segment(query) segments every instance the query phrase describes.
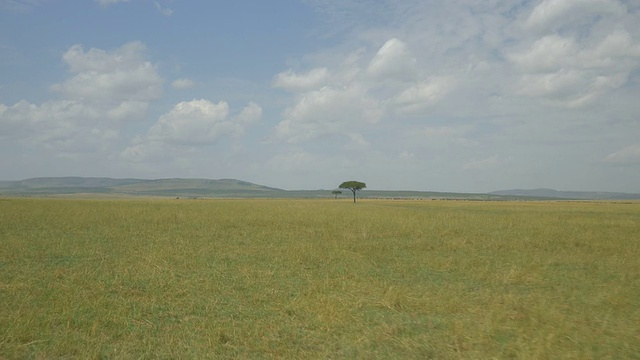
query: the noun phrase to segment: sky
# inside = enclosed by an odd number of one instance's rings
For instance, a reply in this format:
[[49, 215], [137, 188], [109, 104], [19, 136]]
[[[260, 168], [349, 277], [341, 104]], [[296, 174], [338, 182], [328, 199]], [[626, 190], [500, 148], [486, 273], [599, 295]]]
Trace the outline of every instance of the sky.
[[480, 193], [508, 189], [539, 188], [640, 193], [640, 3], [636, 0], [237, 0], [229, 1], [143, 0], [0, 0], [0, 180], [17, 180], [35, 177], [68, 176], [127, 178], [233, 178], [284, 189], [333, 189], [346, 180], [364, 181], [369, 189], [440, 191]]

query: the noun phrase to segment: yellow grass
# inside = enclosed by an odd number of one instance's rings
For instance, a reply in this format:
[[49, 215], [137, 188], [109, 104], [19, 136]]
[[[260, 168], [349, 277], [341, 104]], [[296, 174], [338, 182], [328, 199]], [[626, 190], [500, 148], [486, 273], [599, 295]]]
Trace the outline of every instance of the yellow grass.
[[640, 346], [640, 203], [402, 201], [360, 200], [356, 205], [347, 200], [218, 200], [0, 199], [0, 358], [422, 358], [639, 358]]

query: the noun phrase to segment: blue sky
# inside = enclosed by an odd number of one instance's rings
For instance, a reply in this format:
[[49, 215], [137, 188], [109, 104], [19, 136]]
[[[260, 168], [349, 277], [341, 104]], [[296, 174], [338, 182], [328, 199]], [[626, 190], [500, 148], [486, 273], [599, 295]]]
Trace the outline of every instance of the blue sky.
[[13, 180], [44, 176], [81, 176], [153, 178], [235, 178], [284, 189], [332, 189], [344, 180], [366, 181], [368, 188], [476, 192], [515, 188], [640, 192], [640, 2], [616, 0], [471, 1], [375, 0], [246, 0], [203, 2], [180, 0], [0, 0], [0, 180]]

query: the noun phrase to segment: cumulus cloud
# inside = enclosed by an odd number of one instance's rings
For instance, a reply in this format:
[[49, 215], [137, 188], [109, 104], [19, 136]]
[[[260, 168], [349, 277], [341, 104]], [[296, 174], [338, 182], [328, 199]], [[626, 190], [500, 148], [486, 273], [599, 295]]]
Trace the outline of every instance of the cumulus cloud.
[[420, 112], [444, 98], [453, 87], [453, 82], [445, 77], [430, 77], [420, 74], [415, 57], [406, 43], [395, 37], [384, 42], [373, 55], [367, 59], [365, 50], [359, 49], [347, 54], [332, 68], [322, 67], [315, 68], [306, 73], [298, 74], [290, 70], [277, 75], [272, 86], [288, 90], [295, 95], [295, 103], [284, 110], [282, 120], [275, 128], [276, 138], [294, 143], [312, 140], [326, 135], [344, 134], [347, 141], [357, 128], [378, 123], [389, 113], [404, 114]]
[[[635, 144], [638, 80], [640, 65], [640, 7], [628, 0], [452, 1], [428, 2], [421, 0], [304, 0], [319, 11], [331, 33], [316, 28], [314, 33], [326, 36], [309, 52], [272, 74], [273, 93], [259, 95], [271, 104], [268, 113], [271, 132], [267, 143], [247, 147], [241, 167], [265, 174], [288, 167], [284, 176], [266, 175], [274, 183], [324, 181], [333, 170], [339, 179], [357, 166], [373, 179], [386, 179], [402, 188], [432, 186], [447, 190], [471, 177], [476, 185], [483, 168], [491, 168], [503, 176], [486, 178], [504, 184], [533, 184], [541, 178], [588, 179], [587, 172], [603, 174], [601, 164], [637, 164], [637, 144], [604, 155], [597, 150], [608, 147], [599, 142]], [[178, 156], [184, 165], [200, 155], [199, 163], [209, 167], [244, 144], [242, 135], [263, 118], [263, 109], [254, 103], [235, 109], [236, 87], [197, 83], [202, 90], [227, 93], [229, 102], [201, 100], [186, 101], [174, 100], [168, 110], [159, 115], [134, 140], [121, 129], [136, 131], [142, 123], [124, 127], [125, 122], [144, 118], [162, 94], [163, 85], [158, 66], [147, 57], [143, 43], [135, 42], [113, 49], [92, 49], [89, 44], [71, 46], [62, 59], [70, 74], [51, 87], [56, 98], [42, 102], [17, 101], [13, 104], [0, 104], [0, 139], [36, 146], [91, 149], [117, 141], [121, 159], [134, 160], [136, 169], [151, 161], [170, 162]], [[169, 1], [150, 0], [148, 10], [170, 15]], [[174, 90], [194, 87], [193, 79], [170, 79]], [[124, 0], [96, 0], [92, 6], [126, 5]], [[629, 175], [636, 166], [615, 166], [607, 169]], [[513, 159], [493, 155], [508, 153]], [[398, 178], [397, 173], [416, 175]], [[240, 97], [247, 103], [247, 90]], [[174, 163], [156, 168], [168, 169]]]
[[251, 102], [236, 116], [236, 121], [242, 124], [253, 124], [257, 122], [261, 119], [263, 111], [261, 107], [257, 103]]
[[105, 150], [117, 139], [118, 131], [99, 122], [106, 115], [93, 107], [77, 101], [67, 100], [48, 101], [38, 105], [23, 100], [11, 106], [0, 105], [0, 126], [3, 130], [0, 138], [9, 141], [31, 148], [43, 148], [59, 154], [88, 153]]
[[171, 84], [171, 86], [176, 89], [186, 89], [194, 87], [196, 83], [193, 80], [186, 78], [175, 79]]
[[197, 144], [210, 143], [222, 136], [235, 133], [239, 130], [236, 124], [228, 121], [229, 107], [227, 103], [222, 101], [216, 104], [203, 99], [186, 102], [180, 102], [169, 112], [161, 116], [154, 126], [149, 130], [149, 138], [153, 140], [172, 142], [183, 144]]
[[159, 76], [155, 65], [144, 59], [145, 46], [140, 42], [132, 42], [112, 51], [108, 51], [93, 48], [85, 52], [81, 45], [74, 45], [64, 54], [63, 59], [75, 75], [70, 79], [60, 84], [53, 85], [52, 89], [69, 98], [99, 102], [146, 101], [157, 99], [161, 95], [163, 79]]
[[163, 80], [158, 73], [155, 65], [145, 59], [145, 45], [140, 42], [131, 42], [111, 51], [93, 48], [85, 51], [81, 45], [73, 45], [63, 56], [63, 60], [69, 67], [72, 77], [64, 82], [53, 85], [52, 89], [67, 99], [72, 99], [90, 104], [97, 104], [119, 108], [119, 112], [126, 108], [135, 109], [135, 113], [148, 102], [157, 99], [161, 96]]
[[550, 72], [569, 67], [581, 70], [615, 71], [622, 72], [634, 68], [640, 59], [640, 43], [634, 43], [630, 34], [623, 30], [617, 30], [608, 34], [604, 39], [593, 46], [581, 45], [573, 38], [562, 37], [555, 34], [545, 36], [534, 42], [531, 47], [523, 52], [511, 54], [509, 57], [514, 64], [524, 71], [531, 73], [541, 73]]
[[142, 119], [147, 112], [149, 106], [149, 102], [139, 101], [124, 101], [119, 104], [107, 110], [106, 113], [108, 119], [122, 121], [129, 119]]
[[575, 41], [571, 38], [564, 38], [558, 35], [554, 34], [545, 36], [533, 43], [530, 48], [523, 52], [513, 54], [509, 57], [517, 66], [526, 71], [533, 72], [542, 72], [555, 70], [559, 67], [567, 65], [572, 60], [579, 50]]
[[411, 53], [407, 45], [402, 41], [396, 38], [392, 38], [385, 43], [378, 51], [368, 65], [367, 71], [375, 80], [383, 80], [388, 79], [405, 81], [414, 79], [417, 74], [416, 63], [416, 59]]
[[546, 28], [567, 24], [575, 21], [586, 22], [592, 21], [594, 17], [602, 16], [603, 14], [614, 15], [623, 15], [626, 11], [625, 6], [618, 1], [612, 0], [543, 0], [532, 12], [526, 21], [528, 27], [537, 29]]
[[150, 128], [145, 136], [135, 139], [132, 144], [121, 153], [124, 158], [133, 161], [148, 161], [167, 153], [170, 148], [209, 145], [214, 144], [221, 139], [227, 137], [235, 138], [243, 134], [246, 128], [260, 119], [262, 112], [262, 108], [251, 101], [237, 116], [230, 116], [230, 109], [226, 100], [215, 103], [205, 99], [195, 99], [191, 101], [184, 101], [177, 104], [168, 112], [160, 116], [156, 123]]
[[[542, 33], [525, 49], [508, 54], [507, 57], [520, 73], [516, 86], [518, 94], [531, 97], [540, 97], [551, 103], [571, 108], [581, 107], [592, 103], [602, 96], [625, 86], [631, 73], [640, 66], [640, 42], [621, 26], [612, 26], [618, 23], [623, 23], [631, 16], [624, 5], [615, 0], [546, 0], [534, 8], [526, 23], [528, 27], [534, 27]], [[566, 28], [560, 32], [553, 26], [556, 22]], [[580, 19], [581, 23], [574, 23], [574, 18]]]
[[0, 123], [5, 130], [5, 134], [37, 146], [60, 147], [71, 150], [76, 146], [84, 151], [94, 142], [97, 147], [114, 140], [121, 122], [142, 119], [146, 114], [150, 101], [157, 99], [162, 93], [162, 79], [157, 72], [155, 65], [145, 59], [144, 52], [145, 48], [142, 43], [132, 42], [110, 51], [95, 48], [85, 51], [81, 45], [71, 46], [64, 54], [62, 60], [69, 68], [71, 77], [65, 81], [51, 86], [52, 90], [59, 95], [58, 99], [50, 100], [37, 105], [24, 100], [10, 106], [3, 105], [0, 114]]
[[[419, 167], [439, 162], [458, 174], [481, 173], [483, 169], [515, 166], [518, 171], [504, 170], [505, 174], [528, 181], [531, 169], [530, 154], [535, 153], [539, 164], [554, 160], [560, 145], [577, 164], [589, 156], [574, 147], [588, 139], [595, 140], [596, 134], [588, 134], [589, 129], [604, 128], [604, 121], [632, 123], [627, 106], [612, 107], [613, 103], [622, 105], [637, 88], [640, 36], [638, 7], [626, 1], [596, 0], [489, 1], [483, 2], [460, 0], [441, 2], [382, 0], [377, 2], [353, 0], [310, 0], [310, 4], [332, 17], [328, 24], [334, 34], [346, 35], [338, 46], [303, 56], [297, 63], [296, 72], [289, 70], [275, 76], [273, 86], [291, 92], [291, 104], [281, 113], [282, 119], [275, 128], [275, 135], [285, 148], [296, 147], [318, 156], [318, 145], [352, 151], [361, 150], [362, 164], [374, 169], [380, 160], [370, 155], [382, 149], [388, 154], [404, 154], [403, 161]], [[365, 123], [366, 111], [372, 111], [374, 121]], [[494, 155], [514, 152], [515, 160]], [[332, 155], [323, 151], [324, 159]]]
[[290, 69], [277, 75], [272, 85], [277, 88], [282, 88], [291, 91], [303, 91], [317, 88], [326, 84], [329, 76], [329, 71], [325, 68], [316, 68], [305, 74], [297, 74]]
[[30, 103], [25, 99], [11, 106], [0, 104], [0, 123], [3, 129], [3, 135], [8, 138], [12, 137], [33, 136], [43, 136], [38, 133], [45, 133], [56, 128], [60, 128], [68, 130], [72, 127], [75, 127], [75, 123], [81, 119], [88, 120], [94, 120], [100, 118], [100, 113], [94, 109], [80, 102], [68, 100], [50, 101], [45, 102], [39, 105]]
[[348, 87], [331, 87], [327, 86], [317, 90], [304, 93], [298, 98], [295, 106], [286, 109], [284, 113], [284, 120], [279, 123], [276, 128], [276, 136], [291, 142], [301, 142], [316, 138], [320, 136], [340, 133], [348, 129], [370, 123], [375, 123], [381, 118], [382, 111], [378, 102], [368, 96], [364, 87], [355, 84]]
[[398, 111], [402, 113], [413, 113], [425, 109], [442, 98], [447, 95], [452, 88], [452, 82], [449, 78], [432, 78], [416, 84], [403, 91], [394, 98]]

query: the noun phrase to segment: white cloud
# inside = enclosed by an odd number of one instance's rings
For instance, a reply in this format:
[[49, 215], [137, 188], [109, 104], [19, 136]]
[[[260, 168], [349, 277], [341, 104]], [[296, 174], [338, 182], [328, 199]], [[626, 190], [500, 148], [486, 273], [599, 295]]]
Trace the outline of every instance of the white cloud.
[[166, 16], [170, 16], [173, 14], [173, 10], [167, 7], [164, 7], [161, 5], [156, 1], [154, 1], [154, 4], [159, 12]]
[[119, 104], [111, 109], [107, 110], [107, 116], [109, 119], [122, 121], [129, 119], [140, 119], [144, 117], [147, 112], [149, 106], [149, 102], [139, 101], [124, 101]]
[[[63, 56], [63, 61], [68, 65], [73, 77], [61, 83], [53, 85], [52, 89], [60, 94], [63, 98], [81, 102], [96, 107], [100, 111], [118, 114], [117, 119], [140, 115], [148, 102], [157, 99], [161, 96], [163, 80], [158, 73], [155, 65], [145, 59], [144, 54], [146, 47], [141, 42], [130, 42], [116, 49], [109, 51], [93, 48], [85, 52], [81, 45], [73, 45]], [[133, 110], [129, 114], [124, 111], [128, 109]]]
[[547, 35], [535, 41], [527, 50], [507, 55], [510, 60], [521, 74], [517, 83], [517, 93], [527, 96], [545, 98], [551, 103], [572, 108], [584, 106], [594, 102], [603, 95], [624, 86], [627, 82], [629, 75], [640, 66], [640, 42], [635, 42], [626, 30], [617, 29], [610, 32], [599, 41], [563, 37], [556, 34]]
[[[577, 165], [594, 155], [577, 150], [596, 137], [586, 129], [604, 129], [604, 121], [629, 122], [630, 111], [603, 106], [620, 94], [627, 94], [636, 81], [639, 61], [637, 16], [621, 1], [581, 0], [525, 2], [452, 0], [438, 3], [415, 0], [362, 1], [358, 0], [310, 0], [311, 4], [332, 15], [329, 25], [347, 24], [326, 36], [327, 44], [337, 38], [336, 44], [290, 60], [272, 79], [272, 87], [289, 92], [290, 98], [277, 90], [279, 104], [285, 103], [268, 143], [262, 143], [260, 170], [266, 164], [288, 175], [323, 178], [334, 171], [342, 178], [352, 165], [373, 177], [388, 179], [397, 173], [415, 173], [414, 187], [432, 186], [430, 181], [441, 181], [440, 188], [463, 184], [470, 175], [483, 174], [483, 187], [494, 189], [489, 172], [505, 175], [496, 181], [502, 186], [517, 178], [527, 184], [537, 182], [533, 175], [561, 178], [569, 172], [555, 174], [542, 170], [561, 153]], [[241, 123], [246, 110], [235, 116], [227, 115], [226, 121]], [[399, 187], [412, 180], [403, 179], [396, 182]], [[346, 152], [351, 163], [340, 160]], [[389, 155], [381, 161], [380, 153]]]
[[[388, 40], [367, 60], [365, 49], [361, 49], [339, 56], [333, 68], [317, 67], [302, 75], [289, 71], [279, 74], [274, 81], [274, 87], [285, 88], [295, 94], [295, 103], [284, 110], [283, 119], [276, 127], [275, 132], [276, 138], [292, 143], [307, 141], [330, 135], [344, 134], [344, 140], [349, 141], [349, 134], [357, 133], [356, 129], [378, 123], [391, 113], [402, 116], [419, 112], [437, 103], [449, 94], [455, 83], [449, 78], [444, 76], [432, 76], [420, 75], [416, 60], [406, 43], [394, 37]], [[353, 143], [346, 145], [353, 147]]]
[[172, 151], [179, 148], [181, 153], [188, 148], [194, 148], [214, 144], [225, 137], [236, 138], [243, 134], [246, 128], [260, 119], [262, 112], [261, 106], [251, 102], [236, 116], [230, 116], [230, 109], [226, 100], [215, 103], [205, 99], [196, 99], [191, 101], [180, 102], [174, 106], [172, 110], [160, 116], [156, 123], [150, 128], [145, 136], [137, 138], [120, 154], [124, 159], [136, 162], [154, 161], [163, 157], [172, 157]]
[[575, 60], [575, 57], [579, 50], [574, 40], [570, 38], [564, 38], [558, 35], [554, 34], [553, 35], [545, 36], [534, 42], [530, 48], [524, 52], [511, 55], [510, 57], [516, 65], [525, 71], [532, 72], [538, 72], [553, 71], [558, 69], [558, 67], [565, 66]]
[[377, 80], [383, 80], [388, 79], [392, 80], [409, 81], [414, 80], [417, 74], [416, 60], [409, 50], [407, 44], [396, 38], [392, 38], [385, 43], [378, 51], [369, 64], [367, 68], [368, 74]]
[[30, 103], [24, 100], [8, 107], [4, 105], [0, 106], [0, 126], [3, 130], [0, 138], [30, 150], [41, 149], [72, 158], [77, 153], [87, 154], [97, 151], [106, 151], [118, 137], [118, 130], [106, 125], [100, 121], [107, 115], [97, 109], [78, 101], [64, 100], [47, 101], [39, 105]]
[[64, 130], [69, 130], [76, 127], [78, 122], [83, 120], [88, 121], [94, 120], [100, 118], [100, 113], [94, 109], [86, 106], [80, 102], [67, 100], [53, 101], [48, 101], [40, 105], [32, 104], [23, 100], [11, 106], [0, 105], [0, 123], [3, 129], [3, 135], [8, 138], [30, 138], [37, 137], [42, 139], [45, 133], [50, 132], [57, 128]]
[[614, 67], [618, 69], [625, 70], [636, 67], [640, 58], [640, 42], [633, 40], [631, 34], [624, 30], [617, 30], [609, 34], [602, 42], [598, 43], [596, 47], [585, 52], [583, 60], [591, 67]]
[[624, 148], [616, 152], [610, 154], [605, 157], [604, 161], [608, 163], [617, 164], [636, 165], [640, 165], [640, 144], [635, 144]]
[[546, 28], [561, 25], [566, 25], [571, 22], [578, 21], [583, 22], [592, 21], [592, 18], [607, 14], [620, 15], [625, 13], [626, 9], [619, 1], [613, 0], [545, 0], [532, 11], [525, 24], [531, 28]]
[[61, 97], [35, 105], [24, 99], [11, 106], [3, 105], [0, 114], [0, 123], [6, 136], [26, 146], [43, 147], [68, 151], [89, 151], [92, 147], [96, 149], [105, 149], [112, 143], [118, 140], [117, 135], [122, 122], [143, 119], [146, 115], [150, 101], [158, 98], [162, 91], [162, 80], [153, 64], [144, 58], [144, 45], [138, 42], [133, 42], [111, 51], [93, 48], [85, 52], [80, 45], [71, 46], [62, 58], [69, 67], [72, 76], [67, 80], [51, 87]]
[[145, 46], [140, 42], [130, 42], [115, 50], [110, 52], [102, 49], [92, 48], [85, 52], [81, 44], [72, 45], [63, 56], [64, 62], [69, 66], [69, 70], [73, 73], [91, 72], [106, 73], [112, 72], [118, 70], [130, 70], [139, 67], [143, 59], [143, 54], [145, 50]]
[[291, 91], [303, 91], [315, 89], [326, 84], [329, 76], [329, 71], [325, 68], [316, 68], [305, 74], [297, 74], [290, 69], [277, 75], [272, 85], [277, 88], [282, 88]]
[[436, 102], [448, 94], [451, 90], [453, 86], [452, 81], [447, 78], [433, 78], [411, 86], [396, 96], [394, 100], [398, 108], [398, 111], [402, 113], [414, 113], [423, 110]]
[[181, 79], [177, 79], [172, 82], [171, 86], [176, 89], [186, 89], [194, 87], [196, 85], [195, 81], [192, 80], [187, 78], [179, 78]]
[[238, 126], [227, 119], [229, 112], [229, 107], [227, 103], [222, 101], [216, 104], [203, 99], [186, 102], [180, 102], [169, 112], [161, 116], [154, 126], [149, 131], [149, 138], [156, 141], [161, 141], [182, 144], [201, 144], [212, 143], [221, 136], [234, 134], [239, 131]]
[[236, 116], [236, 121], [242, 124], [252, 124], [257, 122], [261, 119], [263, 111], [261, 107], [257, 103], [251, 102]]
[[119, 3], [129, 2], [131, 0], [96, 0], [99, 4], [103, 6], [107, 6]]
[[586, 44], [578, 44], [574, 38], [562, 37], [556, 34], [545, 36], [533, 43], [529, 49], [523, 52], [512, 54], [508, 56], [516, 66], [523, 71], [531, 73], [539, 73], [552, 72], [561, 69], [572, 68], [580, 70], [596, 70], [602, 72], [627, 72], [637, 66], [640, 59], [640, 43], [634, 43], [630, 34], [622, 29], [610, 33], [601, 41], [594, 46], [590, 46]]
[[573, 94], [580, 89], [584, 89], [588, 83], [589, 79], [583, 76], [584, 74], [575, 70], [566, 70], [545, 74], [526, 74], [521, 77], [519, 93], [528, 96], [555, 96], [559, 95], [566, 97]]
[[75, 74], [72, 78], [60, 84], [53, 85], [52, 89], [60, 93], [67, 98], [98, 102], [147, 101], [157, 99], [162, 93], [162, 78], [158, 75], [155, 64], [144, 60], [145, 46], [139, 42], [130, 42], [111, 52], [93, 48], [85, 52], [81, 45], [74, 45], [64, 54], [63, 59], [70, 67], [71, 72]]
[[[148, 57], [142, 43], [133, 42], [119, 48], [96, 48], [97, 42], [62, 49], [67, 75], [55, 79], [51, 98], [40, 101], [41, 91], [28, 89], [34, 78], [52, 82], [35, 70], [28, 76], [9, 74], [0, 86], [1, 95], [12, 103], [0, 104], [0, 152], [54, 157], [62, 154], [71, 160], [74, 154], [90, 165], [84, 152], [109, 150], [92, 162], [104, 173], [110, 155], [123, 174], [170, 176], [224, 176], [266, 181], [276, 187], [327, 187], [349, 178], [361, 179], [379, 188], [442, 190], [493, 190], [504, 187], [565, 185], [596, 189], [638, 189], [637, 150], [637, 139], [640, 102], [636, 101], [640, 74], [640, 6], [629, 0], [489, 0], [485, 1], [363, 0], [304, 0], [319, 12], [305, 30], [304, 45], [296, 35], [287, 44], [286, 65], [273, 72], [273, 57], [243, 72], [241, 60], [223, 68], [197, 66], [190, 53], [171, 54], [154, 47], [153, 53], [164, 57], [161, 66]], [[111, 7], [125, 6], [131, 11], [170, 14], [170, 0], [130, 1], [88, 1], [89, 7], [107, 7], [93, 16], [117, 16]], [[172, 90], [163, 95], [162, 69], [181, 74], [180, 66], [190, 67], [189, 78], [170, 78]], [[10, 162], [15, 169], [38, 168], [43, 161]], [[162, 36], [163, 21], [146, 22], [148, 32]], [[188, 87], [184, 93], [203, 92], [194, 101], [172, 98]], [[252, 32], [243, 35], [247, 45], [261, 40]], [[215, 23], [192, 23], [212, 32]], [[31, 50], [21, 53], [26, 67]], [[260, 53], [246, 53], [249, 59], [260, 59]], [[71, 162], [61, 173], [81, 166]], [[271, 79], [271, 89], [265, 89], [264, 78]], [[250, 99], [269, 106], [264, 110]], [[30, 90], [31, 99], [19, 94]], [[48, 76], [58, 76], [45, 66]], [[633, 166], [605, 166], [609, 164], [629, 164]], [[20, 68], [10, 65], [5, 72]]]
[[320, 89], [302, 94], [298, 99], [296, 105], [285, 110], [284, 115], [284, 120], [279, 123], [276, 128], [276, 137], [285, 139], [290, 142], [298, 142], [310, 140], [321, 136], [339, 133], [343, 131], [379, 121], [382, 113], [379, 102], [369, 97], [364, 87], [355, 84], [348, 87], [331, 87], [327, 86]]

